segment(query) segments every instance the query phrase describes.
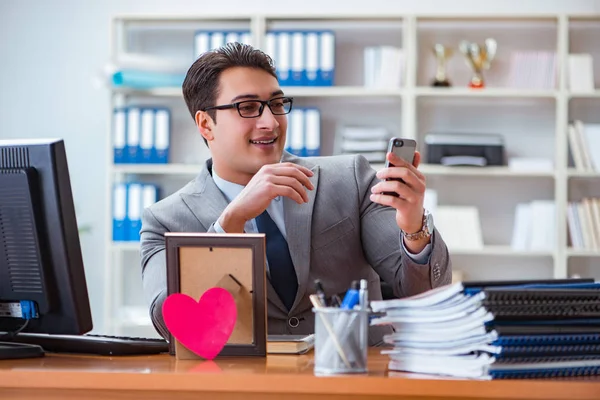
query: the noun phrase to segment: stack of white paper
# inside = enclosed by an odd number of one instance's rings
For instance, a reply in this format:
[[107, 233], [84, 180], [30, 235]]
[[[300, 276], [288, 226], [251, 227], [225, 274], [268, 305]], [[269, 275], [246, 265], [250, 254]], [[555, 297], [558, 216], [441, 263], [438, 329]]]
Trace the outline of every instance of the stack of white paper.
[[346, 126], [341, 129], [341, 137], [340, 154], [362, 154], [370, 163], [381, 163], [385, 162], [386, 153], [389, 139], [392, 135], [385, 127], [379, 126]]
[[491, 344], [497, 337], [497, 333], [486, 329], [485, 323], [493, 320], [493, 315], [482, 306], [484, 292], [471, 296], [463, 295], [463, 287], [461, 283], [455, 283], [407, 298], [371, 302], [372, 311], [383, 313], [383, 316], [373, 319], [371, 325], [392, 325], [395, 333], [385, 336], [384, 341], [394, 347], [383, 350], [382, 353], [390, 356], [389, 370], [393, 370], [479, 379], [489, 379], [488, 368], [495, 361], [494, 354], [499, 354], [502, 348]]

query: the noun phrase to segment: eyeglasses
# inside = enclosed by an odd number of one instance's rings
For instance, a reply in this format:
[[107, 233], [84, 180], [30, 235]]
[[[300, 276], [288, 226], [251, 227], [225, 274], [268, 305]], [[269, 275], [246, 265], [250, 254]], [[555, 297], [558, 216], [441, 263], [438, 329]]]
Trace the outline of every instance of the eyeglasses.
[[289, 97], [279, 97], [267, 101], [259, 100], [247, 100], [225, 105], [214, 106], [205, 108], [201, 111], [207, 111], [212, 109], [221, 110], [236, 108], [239, 114], [242, 118], [256, 118], [261, 116], [264, 110], [266, 104], [274, 115], [284, 115], [289, 113], [292, 108], [293, 98]]

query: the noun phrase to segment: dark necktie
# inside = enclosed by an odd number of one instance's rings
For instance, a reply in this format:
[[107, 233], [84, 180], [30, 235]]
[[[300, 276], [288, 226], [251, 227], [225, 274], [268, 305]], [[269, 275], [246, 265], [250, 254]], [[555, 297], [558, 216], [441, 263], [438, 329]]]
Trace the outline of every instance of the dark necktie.
[[262, 214], [255, 218], [259, 233], [265, 233], [266, 237], [266, 254], [269, 266], [270, 281], [276, 292], [289, 311], [294, 302], [298, 288], [297, 278], [292, 259], [289, 251], [288, 244], [278, 227], [265, 210]]

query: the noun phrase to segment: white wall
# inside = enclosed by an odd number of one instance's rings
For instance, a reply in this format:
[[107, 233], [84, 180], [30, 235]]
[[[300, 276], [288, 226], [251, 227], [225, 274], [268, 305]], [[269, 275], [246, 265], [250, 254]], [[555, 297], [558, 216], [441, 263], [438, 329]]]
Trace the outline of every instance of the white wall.
[[102, 67], [108, 56], [109, 18], [115, 14], [228, 14], [233, 10], [246, 14], [271, 12], [284, 14], [295, 13], [312, 14], [338, 12], [346, 14], [361, 14], [390, 12], [452, 14], [473, 12], [498, 14], [567, 12], [572, 13], [600, 13], [600, 0], [453, 0], [368, 0], [325, 1], [321, 0], [286, 1], [248, 0], [209, 1], [177, 0], [0, 0], [0, 138], [31, 137], [62, 137], [66, 142], [75, 201], [80, 224], [90, 224], [94, 230], [81, 238], [96, 331], [101, 333], [102, 298], [105, 234], [104, 229], [106, 162], [105, 136], [107, 131], [108, 93], [93, 86], [93, 77]]

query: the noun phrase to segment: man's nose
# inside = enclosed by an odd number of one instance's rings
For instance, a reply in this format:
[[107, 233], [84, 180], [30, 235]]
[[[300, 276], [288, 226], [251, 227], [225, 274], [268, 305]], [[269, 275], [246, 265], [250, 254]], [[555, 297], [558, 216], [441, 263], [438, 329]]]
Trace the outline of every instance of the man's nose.
[[258, 119], [257, 123], [259, 129], [266, 129], [273, 130], [279, 127], [279, 123], [277, 119], [273, 114], [268, 106], [265, 106], [262, 115]]

